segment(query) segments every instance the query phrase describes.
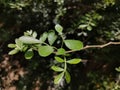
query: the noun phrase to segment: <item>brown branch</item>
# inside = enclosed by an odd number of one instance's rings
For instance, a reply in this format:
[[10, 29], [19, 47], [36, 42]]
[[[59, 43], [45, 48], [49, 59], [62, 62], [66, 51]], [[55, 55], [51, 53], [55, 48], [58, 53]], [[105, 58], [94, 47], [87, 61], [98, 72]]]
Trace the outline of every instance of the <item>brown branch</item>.
[[120, 43], [120, 42], [108, 42], [108, 43], [100, 45], [88, 45], [82, 48], [84, 49], [81, 50], [92, 48], [103, 48], [110, 45], [119, 45]]
[[[100, 45], [87, 45], [80, 50], [82, 50], [93, 48], [103, 48], [110, 45], [120, 45], [120, 42], [108, 42], [108, 43]], [[66, 51], [66, 53], [74, 52], [76, 51], [71, 50], [70, 51]], [[79, 51], [79, 50], [75, 50], [78, 51]]]

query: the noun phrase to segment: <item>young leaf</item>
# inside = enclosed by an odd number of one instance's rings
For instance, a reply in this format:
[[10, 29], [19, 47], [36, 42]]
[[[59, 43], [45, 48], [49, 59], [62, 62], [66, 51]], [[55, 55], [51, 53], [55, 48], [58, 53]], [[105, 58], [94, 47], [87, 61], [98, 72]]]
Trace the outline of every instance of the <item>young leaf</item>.
[[83, 48], [83, 43], [81, 41], [77, 40], [65, 40], [64, 42], [66, 46], [70, 49], [75, 50], [79, 50]]
[[7, 54], [12, 55], [13, 55], [19, 52], [19, 50], [18, 49], [14, 49], [12, 50]]
[[70, 83], [71, 79], [71, 77], [68, 71], [66, 71], [65, 74], [65, 78], [67, 83]]
[[34, 31], [32, 35], [35, 39], [37, 36], [37, 32]]
[[56, 26], [55, 24], [55, 30], [60, 34], [62, 34], [63, 28], [61, 25], [57, 24]]
[[68, 60], [67, 63], [72, 64], [77, 64], [82, 60], [80, 59], [70, 59], [72, 60]]
[[25, 59], [31, 59], [34, 55], [33, 50], [32, 49], [28, 49], [30, 50], [26, 51], [25, 55]]
[[57, 61], [61, 63], [65, 61], [61, 58], [56, 56], [55, 59]]
[[61, 48], [57, 50], [56, 54], [59, 55], [64, 55], [65, 53], [65, 49]]
[[15, 48], [17, 46], [14, 44], [8, 44], [8, 47], [11, 48]]
[[54, 82], [55, 84], [59, 84], [61, 81], [64, 75], [64, 72], [61, 73], [55, 77]]
[[26, 44], [33, 44], [40, 43], [40, 41], [32, 37], [28, 36], [21, 36], [19, 39], [20, 41]]
[[50, 32], [49, 30], [48, 37], [48, 41], [51, 46], [55, 41], [57, 39], [57, 35], [55, 35], [55, 33], [52, 29]]
[[46, 57], [53, 53], [54, 50], [53, 47], [49, 46], [41, 46], [38, 48], [38, 52], [40, 56], [45, 57]]
[[23, 44], [19, 39], [15, 39], [15, 42], [18, 48], [21, 49], [21, 48], [23, 45]]
[[46, 32], [45, 32], [40, 36], [40, 40], [39, 38], [40, 42], [44, 42], [47, 38], [48, 37], [48, 33]]
[[56, 66], [52, 66], [51, 69], [57, 72], [60, 72], [64, 70], [63, 68]]

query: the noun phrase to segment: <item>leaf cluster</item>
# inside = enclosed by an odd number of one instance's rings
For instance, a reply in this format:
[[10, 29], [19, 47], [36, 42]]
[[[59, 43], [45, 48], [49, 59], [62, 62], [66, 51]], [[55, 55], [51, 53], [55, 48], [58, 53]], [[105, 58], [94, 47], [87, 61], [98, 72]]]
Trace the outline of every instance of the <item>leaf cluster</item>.
[[[65, 66], [61, 67], [55, 65], [51, 66], [51, 69], [55, 71], [56, 72], [61, 72], [55, 77], [54, 82], [55, 84], [59, 84], [65, 75], [66, 82], [69, 83], [70, 83], [71, 78], [68, 70], [67, 69], [67, 64], [77, 64], [82, 61], [80, 60], [82, 59], [77, 58], [71, 59], [69, 60], [68, 61], [66, 55], [67, 57], [68, 52], [64, 49], [63, 44], [69, 49], [72, 51], [78, 51], [82, 49], [83, 47], [83, 43], [81, 41], [72, 39], [65, 39], [63, 33], [63, 27], [61, 25], [57, 24], [56, 26], [55, 24], [55, 30], [51, 30], [47, 32], [45, 32], [41, 35], [40, 35], [38, 40], [38, 36], [36, 32], [31, 30], [29, 31], [24, 32], [24, 35], [20, 37], [15, 40], [15, 44], [9, 44], [8, 46], [9, 48], [13, 48], [14, 49], [9, 52], [9, 55], [13, 55], [19, 52], [23, 52], [26, 54], [24, 55], [26, 59], [31, 59], [34, 55], [34, 51], [37, 51], [40, 56], [42, 57], [46, 57], [52, 54], [56, 55], [55, 56], [55, 60], [60, 64], [65, 64], [63, 65]], [[54, 44], [57, 40], [58, 36], [62, 37], [61, 38], [61, 41], [62, 43], [60, 48], [55, 47]], [[64, 58], [61, 58], [62, 57]]]

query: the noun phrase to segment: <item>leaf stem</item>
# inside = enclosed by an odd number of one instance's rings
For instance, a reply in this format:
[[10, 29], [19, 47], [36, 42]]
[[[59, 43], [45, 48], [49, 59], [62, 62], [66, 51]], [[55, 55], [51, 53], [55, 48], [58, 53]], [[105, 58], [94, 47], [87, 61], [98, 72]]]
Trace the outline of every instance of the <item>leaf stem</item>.
[[61, 49], [63, 46], [64, 38], [62, 34], [60, 34], [60, 35], [62, 39]]
[[65, 60], [64, 65], [64, 74], [66, 72], [67, 66], [66, 57], [64, 57], [64, 62]]

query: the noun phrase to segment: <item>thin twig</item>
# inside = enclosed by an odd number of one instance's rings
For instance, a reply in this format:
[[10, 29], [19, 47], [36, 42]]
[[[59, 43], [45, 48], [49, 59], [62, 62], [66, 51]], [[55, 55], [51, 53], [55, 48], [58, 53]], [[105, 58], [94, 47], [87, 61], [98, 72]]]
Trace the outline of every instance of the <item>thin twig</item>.
[[[80, 50], [83, 50], [93, 48], [103, 48], [110, 45], [120, 45], [120, 42], [108, 42], [108, 43], [100, 45], [87, 45]], [[76, 51], [71, 50], [70, 51], [66, 51], [66, 53], [74, 52], [77, 51], [81, 51], [79, 50], [74, 50]]]
[[119, 45], [120, 43], [120, 42], [108, 42], [108, 43], [100, 45], [88, 45], [84, 47], [83, 48], [82, 50], [90, 48], [103, 48], [110, 45]]

